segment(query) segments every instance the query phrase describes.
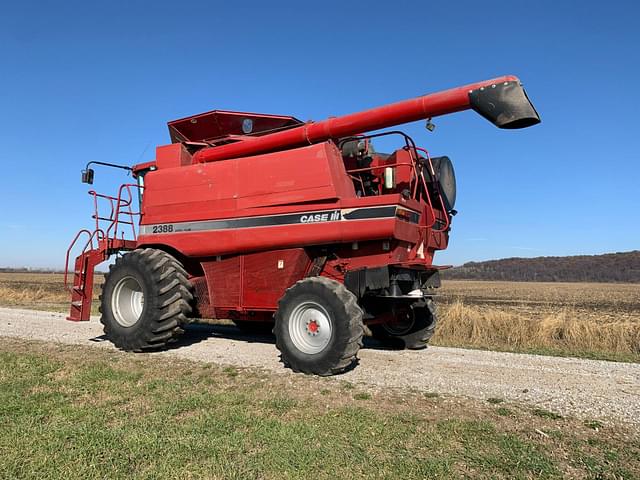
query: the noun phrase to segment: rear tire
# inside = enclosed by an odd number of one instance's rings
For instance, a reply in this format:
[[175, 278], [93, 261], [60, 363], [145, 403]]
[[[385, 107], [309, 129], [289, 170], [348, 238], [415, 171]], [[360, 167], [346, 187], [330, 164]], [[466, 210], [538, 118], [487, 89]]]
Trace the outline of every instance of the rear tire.
[[396, 324], [374, 324], [369, 326], [373, 337], [392, 348], [417, 350], [426, 348], [429, 341], [434, 334], [437, 321], [435, 310], [435, 303], [431, 300], [426, 300], [426, 305], [412, 305], [410, 311], [411, 317], [408, 322]]
[[181, 327], [189, 322], [188, 317], [192, 312], [192, 287], [183, 266], [172, 256], [161, 250], [146, 248], [132, 251], [117, 259], [106, 276], [100, 301], [101, 322], [104, 326], [104, 334], [117, 347], [126, 351], [138, 351], [162, 348], [183, 332]]
[[364, 328], [362, 319], [363, 313], [357, 302], [356, 297], [339, 282], [323, 277], [311, 277], [299, 281], [287, 290], [279, 302], [279, 307], [275, 315], [274, 333], [276, 338], [276, 345], [281, 354], [281, 360], [285, 366], [296, 372], [326, 376], [341, 373], [349, 369], [357, 363], [357, 353], [361, 347]]

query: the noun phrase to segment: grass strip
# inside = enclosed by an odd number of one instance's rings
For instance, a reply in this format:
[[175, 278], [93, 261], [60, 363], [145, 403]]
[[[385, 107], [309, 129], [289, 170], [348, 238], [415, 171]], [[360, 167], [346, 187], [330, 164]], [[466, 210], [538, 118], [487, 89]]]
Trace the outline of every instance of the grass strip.
[[263, 478], [267, 479], [404, 478], [637, 478], [640, 474], [640, 441], [635, 433], [620, 427], [579, 421], [550, 414], [542, 415], [524, 406], [458, 399], [417, 392], [391, 392], [359, 385], [355, 392], [346, 390], [339, 381], [288, 374], [278, 375], [256, 370], [234, 369], [186, 361], [0, 338], [0, 478], [150, 478]]

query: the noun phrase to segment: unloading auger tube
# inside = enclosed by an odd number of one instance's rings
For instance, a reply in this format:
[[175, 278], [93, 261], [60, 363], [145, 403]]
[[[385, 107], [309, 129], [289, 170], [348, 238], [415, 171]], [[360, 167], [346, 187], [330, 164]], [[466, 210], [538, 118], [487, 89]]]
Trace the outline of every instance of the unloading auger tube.
[[505, 129], [516, 129], [529, 127], [540, 122], [539, 116], [529, 99], [517, 76], [503, 76], [379, 107], [318, 122], [308, 122], [301, 126], [239, 142], [203, 149], [195, 153], [193, 161], [201, 163], [254, 155], [322, 142], [327, 140], [345, 137], [424, 119], [435, 117], [469, 109], [472, 109], [498, 127]]

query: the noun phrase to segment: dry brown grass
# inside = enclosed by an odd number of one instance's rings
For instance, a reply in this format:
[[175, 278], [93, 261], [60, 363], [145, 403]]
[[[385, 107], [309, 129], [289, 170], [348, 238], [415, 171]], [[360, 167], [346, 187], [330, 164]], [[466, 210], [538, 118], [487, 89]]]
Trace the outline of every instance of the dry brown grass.
[[27, 305], [42, 302], [52, 302], [60, 300], [60, 295], [56, 293], [47, 290], [41, 287], [37, 287], [33, 289], [16, 288], [11, 286], [0, 285], [0, 298], [5, 302], [9, 304], [20, 305]]
[[[0, 273], [0, 306], [9, 306], [61, 312], [67, 312], [69, 308], [70, 294], [64, 287], [62, 274], [22, 273]], [[94, 288], [94, 303], [93, 313], [97, 312], [97, 305], [95, 301], [98, 297], [99, 288]], [[103, 275], [96, 275], [96, 286], [103, 282]]]
[[443, 282], [440, 300], [440, 324], [434, 340], [435, 344], [519, 351], [540, 352], [620, 360], [640, 361], [640, 284], [478, 281], [449, 280]]
[[539, 320], [549, 315], [554, 315], [562, 311], [569, 311], [578, 318], [590, 319], [605, 323], [627, 321], [640, 322], [640, 284], [545, 282], [466, 281], [458, 280], [452, 281], [446, 280], [440, 290], [443, 295], [439, 303], [450, 303], [461, 300], [464, 304], [492, 308], [497, 308], [516, 313], [521, 317]]
[[537, 320], [521, 315], [516, 311], [493, 307], [469, 305], [457, 300], [440, 308], [439, 322], [433, 342], [439, 345], [464, 346], [515, 351], [540, 351], [568, 355], [591, 356], [616, 360], [640, 361], [640, 322], [624, 321], [615, 321], [603, 322], [594, 317], [586, 318], [569, 307], [562, 307], [553, 312], [543, 314]]

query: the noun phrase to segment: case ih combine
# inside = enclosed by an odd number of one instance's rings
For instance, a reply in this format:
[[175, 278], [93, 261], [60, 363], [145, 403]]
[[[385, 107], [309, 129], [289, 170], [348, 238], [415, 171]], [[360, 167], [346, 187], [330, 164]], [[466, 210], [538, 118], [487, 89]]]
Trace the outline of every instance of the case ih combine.
[[[283, 363], [295, 371], [323, 375], [339, 373], [355, 364], [366, 324], [380, 340], [411, 349], [424, 348], [435, 330], [434, 290], [439, 286], [439, 267], [433, 264], [434, 253], [447, 247], [455, 198], [455, 177], [448, 157], [432, 158], [409, 137], [398, 131], [370, 135], [366, 133], [406, 123], [430, 118], [471, 108], [500, 128], [525, 128], [541, 121], [516, 77], [505, 76], [319, 122], [302, 122], [293, 117], [217, 110], [168, 123], [172, 144], [157, 147], [155, 160], [128, 168], [138, 183], [122, 185], [116, 197], [89, 192], [95, 204], [94, 228], [79, 231], [67, 253], [67, 263], [74, 244], [82, 249], [74, 264], [70, 321], [90, 320], [94, 267], [116, 255], [105, 281], [100, 302], [101, 319], [107, 338], [124, 351], [140, 351], [163, 347], [183, 332], [183, 327], [198, 318], [231, 319], [242, 329], [273, 329]], [[374, 151], [372, 138], [394, 134], [402, 146], [388, 155]], [[83, 174], [84, 183], [93, 183], [93, 171], [89, 164]], [[101, 215], [98, 205], [107, 202], [110, 212]]]

